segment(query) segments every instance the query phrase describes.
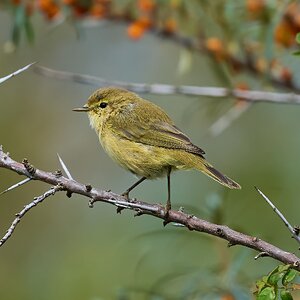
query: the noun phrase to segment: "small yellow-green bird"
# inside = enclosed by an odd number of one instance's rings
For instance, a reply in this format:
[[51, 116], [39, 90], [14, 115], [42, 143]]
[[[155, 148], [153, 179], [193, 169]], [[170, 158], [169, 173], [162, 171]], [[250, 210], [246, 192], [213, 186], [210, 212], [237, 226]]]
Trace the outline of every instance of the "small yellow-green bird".
[[90, 120], [91, 127], [94, 128], [99, 138], [101, 145], [111, 158], [124, 168], [141, 178], [137, 182], [127, 189], [122, 195], [128, 199], [130, 191], [146, 179], [152, 179], [167, 176], [168, 190], [168, 195], [166, 207], [166, 214], [171, 209], [170, 188], [170, 175], [172, 171], [179, 170], [197, 169], [215, 180], [221, 184], [231, 189], [241, 189], [240, 185], [228, 177], [217, 170], [205, 160], [204, 156], [205, 152], [200, 148], [192, 143], [190, 139], [179, 129], [175, 125], [171, 119], [161, 108], [147, 100], [143, 99], [136, 94], [126, 90], [115, 87], [105, 87], [97, 90], [90, 96], [87, 103], [81, 108], [75, 108], [74, 111], [81, 112], [87, 112]]

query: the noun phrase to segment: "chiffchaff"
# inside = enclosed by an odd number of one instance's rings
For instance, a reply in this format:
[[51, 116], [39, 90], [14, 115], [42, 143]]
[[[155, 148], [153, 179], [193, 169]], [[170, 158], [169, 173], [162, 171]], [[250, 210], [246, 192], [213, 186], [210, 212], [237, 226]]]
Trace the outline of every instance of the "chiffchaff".
[[107, 87], [95, 91], [89, 98], [87, 103], [81, 108], [72, 109], [78, 112], [87, 112], [88, 114], [91, 126], [97, 133], [102, 146], [112, 159], [124, 168], [141, 178], [137, 182], [126, 190], [123, 194], [128, 198], [130, 191], [146, 179], [152, 179], [160, 177], [167, 176], [168, 186], [168, 195], [166, 209], [167, 213], [171, 209], [170, 192], [170, 172], [177, 170], [197, 169], [215, 180], [221, 184], [231, 189], [241, 189], [240, 185], [228, 177], [217, 170], [205, 160], [204, 156], [205, 152], [197, 146], [192, 143], [188, 137], [177, 128], [169, 116], [158, 106], [148, 101], [141, 98], [136, 94], [116, 87]]

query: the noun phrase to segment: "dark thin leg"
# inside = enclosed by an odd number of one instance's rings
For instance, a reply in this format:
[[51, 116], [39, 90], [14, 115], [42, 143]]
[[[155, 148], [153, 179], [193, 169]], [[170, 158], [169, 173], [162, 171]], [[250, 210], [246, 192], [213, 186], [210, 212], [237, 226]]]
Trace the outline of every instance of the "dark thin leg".
[[167, 177], [167, 182], [168, 192], [167, 201], [165, 209], [165, 219], [163, 223], [164, 227], [165, 226], [169, 223], [168, 216], [169, 218], [169, 212], [171, 209], [171, 202], [170, 185], [170, 179], [171, 167], [169, 167]]
[[131, 186], [123, 193], [122, 192], [122, 196], [127, 197], [125, 198], [129, 199], [129, 194], [131, 190], [132, 190], [141, 183], [148, 178], [144, 177], [143, 177], [141, 178], [135, 183]]
[[167, 214], [168, 212], [171, 208], [171, 201], [170, 197], [171, 199], [170, 190], [170, 178], [171, 168], [169, 168], [167, 178], [168, 193], [166, 206], [166, 210]]

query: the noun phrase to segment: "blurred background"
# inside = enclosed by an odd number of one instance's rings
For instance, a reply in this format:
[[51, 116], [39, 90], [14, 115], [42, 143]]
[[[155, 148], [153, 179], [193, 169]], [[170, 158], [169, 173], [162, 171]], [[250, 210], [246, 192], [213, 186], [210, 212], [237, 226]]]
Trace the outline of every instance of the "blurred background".
[[[158, 1], [42, 0], [36, 1], [9, 0], [0, 2], [0, 78], [34, 61], [49, 68], [127, 82], [206, 86], [261, 90], [277, 92], [298, 92], [299, 57], [292, 54], [297, 51], [296, 35], [300, 26], [300, 8], [296, 1], [220, 1], [188, 0]], [[254, 261], [255, 252], [239, 246], [228, 248], [226, 241], [170, 225], [164, 228], [161, 220], [145, 216], [134, 218], [132, 211], [124, 211], [119, 215], [114, 207], [99, 202], [90, 210], [86, 199], [77, 195], [67, 198], [64, 193], [58, 193], [30, 211], [22, 220], [11, 239], [0, 250], [0, 287], [2, 299], [71, 299], [76, 300], [129, 299], [252, 299], [256, 280], [279, 264], [268, 257]], [[207, 153], [206, 158], [219, 169], [242, 185], [242, 191], [229, 191], [196, 171], [174, 173], [172, 177], [172, 202], [175, 209], [184, 207], [185, 211], [203, 218], [264, 239], [288, 251], [297, 252], [297, 246], [285, 227], [254, 189], [256, 185], [269, 196], [292, 224], [299, 222], [299, 120], [300, 106], [289, 104], [259, 103], [251, 104], [241, 99], [170, 95], [142, 94], [148, 99], [165, 109], [179, 127]], [[0, 130], [0, 142], [13, 158], [20, 161], [25, 157], [38, 168], [49, 171], [61, 170], [56, 153], [61, 156], [76, 180], [99, 188], [121, 193], [135, 181], [134, 177], [111, 161], [101, 148], [96, 135], [90, 128], [87, 115], [73, 113], [72, 108], [83, 105], [96, 86], [48, 78], [37, 73], [32, 68], [1, 85]], [[40, 182], [31, 182], [0, 197], [0, 231], [3, 236], [18, 211], [50, 187]], [[166, 179], [144, 182], [131, 195], [144, 201], [166, 203]], [[23, 178], [2, 168], [0, 174], [0, 190], [4, 189]]]

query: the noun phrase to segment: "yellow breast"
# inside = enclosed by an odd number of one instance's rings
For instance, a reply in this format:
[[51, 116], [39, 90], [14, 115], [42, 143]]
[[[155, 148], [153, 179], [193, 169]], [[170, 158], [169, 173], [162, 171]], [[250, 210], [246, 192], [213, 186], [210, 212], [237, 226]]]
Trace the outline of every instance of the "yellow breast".
[[121, 138], [112, 133], [108, 135], [104, 130], [99, 135], [99, 139], [102, 146], [111, 158], [124, 168], [137, 175], [143, 177], [150, 178], [154, 178], [166, 176], [167, 172], [169, 166], [175, 166], [172, 158], [166, 155], [166, 149], [154, 146], [148, 145], [143, 144], [131, 141], [127, 139]]

